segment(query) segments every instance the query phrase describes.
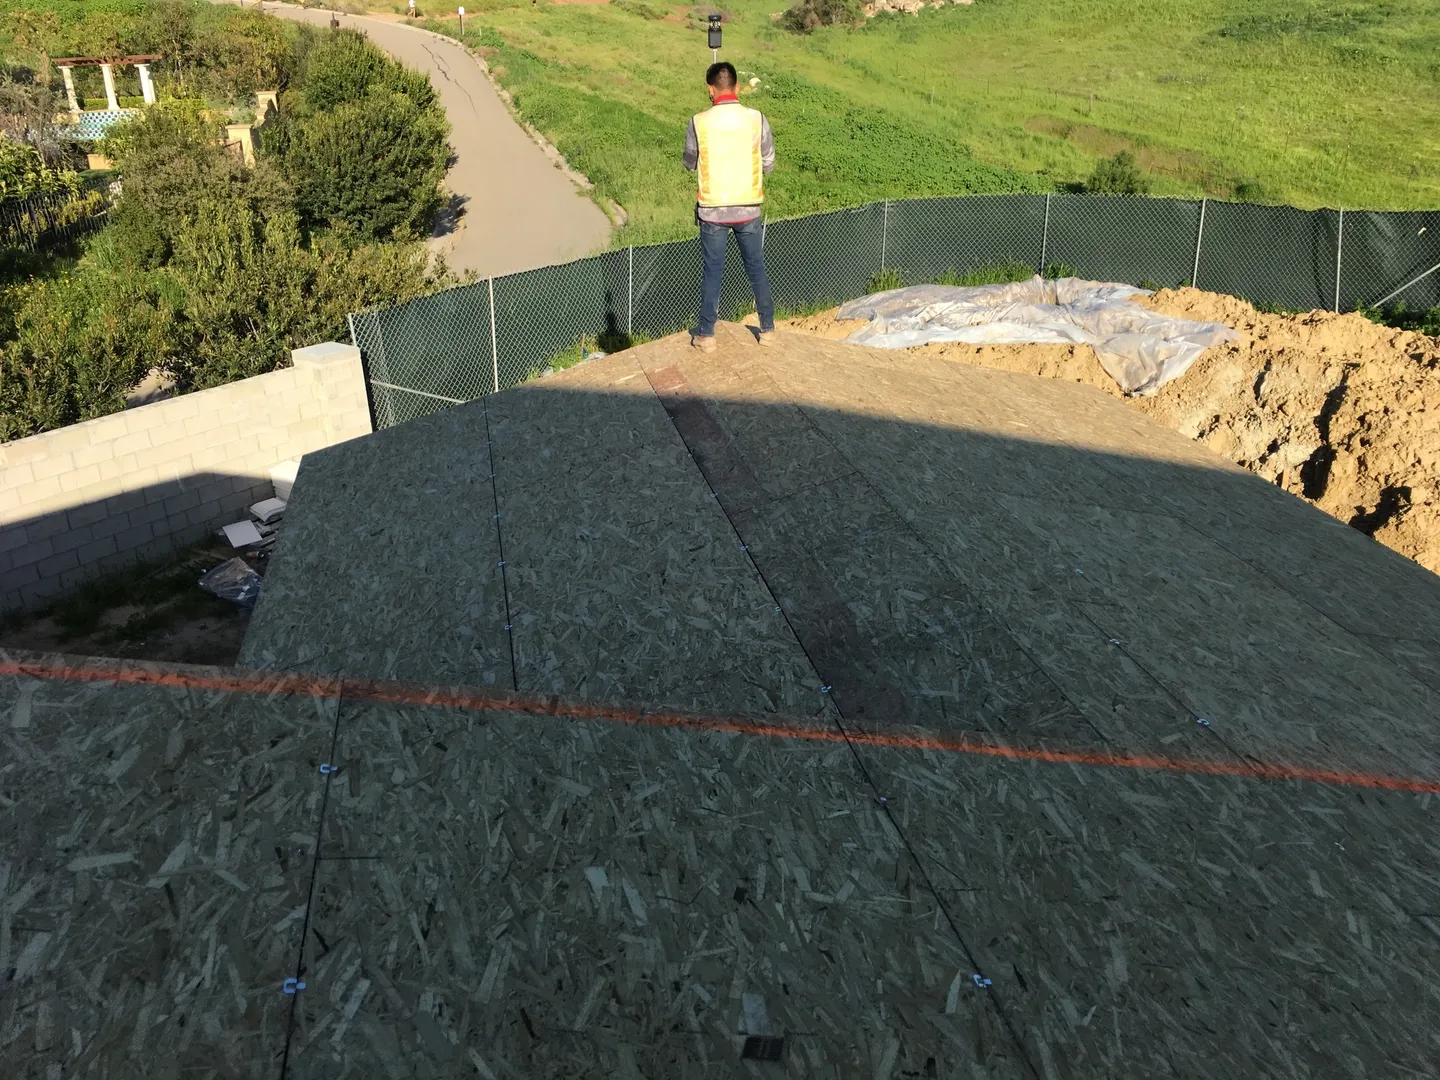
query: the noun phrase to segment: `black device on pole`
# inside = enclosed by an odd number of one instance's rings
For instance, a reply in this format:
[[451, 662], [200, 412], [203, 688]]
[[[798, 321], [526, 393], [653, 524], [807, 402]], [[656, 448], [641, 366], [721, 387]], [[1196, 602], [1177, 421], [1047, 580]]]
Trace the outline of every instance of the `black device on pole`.
[[717, 50], [721, 48], [721, 25], [722, 16], [718, 14], [710, 14], [708, 17], [708, 46], [713, 50]]

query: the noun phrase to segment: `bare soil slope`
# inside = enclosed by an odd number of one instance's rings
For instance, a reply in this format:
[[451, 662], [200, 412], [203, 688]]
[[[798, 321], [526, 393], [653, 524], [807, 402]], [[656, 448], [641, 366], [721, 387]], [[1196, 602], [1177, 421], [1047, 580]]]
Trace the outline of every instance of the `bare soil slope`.
[[[1338, 315], [1320, 310], [1301, 315], [1266, 315], [1238, 298], [1186, 288], [1160, 291], [1146, 305], [1167, 314], [1227, 323], [1243, 335], [1235, 343], [1208, 351], [1184, 377], [1162, 388], [1154, 397], [1127, 399], [1127, 403], [1352, 525], [1431, 570], [1440, 574], [1440, 338], [1378, 326], [1358, 314]], [[951, 344], [924, 346], [923, 351], [955, 361], [1086, 383], [1123, 396], [1087, 346], [983, 346]], [[783, 323], [782, 327], [839, 339], [860, 324], [835, 322], [833, 310]]]

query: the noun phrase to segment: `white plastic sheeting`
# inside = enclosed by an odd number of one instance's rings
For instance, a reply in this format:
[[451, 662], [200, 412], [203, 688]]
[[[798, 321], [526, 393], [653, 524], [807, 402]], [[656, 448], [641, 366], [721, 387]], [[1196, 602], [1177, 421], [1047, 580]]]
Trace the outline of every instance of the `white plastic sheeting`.
[[845, 303], [836, 316], [841, 320], [868, 319], [870, 323], [849, 335], [846, 340], [867, 346], [896, 349], [936, 342], [963, 342], [981, 344], [1072, 343], [1091, 345], [1105, 370], [1128, 395], [1147, 395], [1184, 373], [1207, 348], [1235, 339], [1238, 335], [1224, 324], [1193, 321], [1159, 315], [1132, 301], [1150, 293], [1132, 286], [1067, 278], [1047, 281], [1037, 276], [1025, 282], [969, 287], [922, 285], [881, 292]]

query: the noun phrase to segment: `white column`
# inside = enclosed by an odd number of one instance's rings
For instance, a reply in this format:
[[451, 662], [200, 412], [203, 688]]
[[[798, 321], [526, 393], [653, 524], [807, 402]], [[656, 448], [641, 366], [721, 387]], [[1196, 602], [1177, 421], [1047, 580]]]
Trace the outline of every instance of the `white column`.
[[111, 64], [102, 64], [101, 68], [104, 81], [109, 110], [118, 110], [120, 106], [118, 102], [112, 68]]
[[78, 114], [80, 110], [73, 80], [72, 68], [68, 65], [60, 68], [71, 113]]
[[153, 104], [157, 101], [153, 82], [148, 69], [150, 65], [142, 63], [137, 65], [144, 103]]

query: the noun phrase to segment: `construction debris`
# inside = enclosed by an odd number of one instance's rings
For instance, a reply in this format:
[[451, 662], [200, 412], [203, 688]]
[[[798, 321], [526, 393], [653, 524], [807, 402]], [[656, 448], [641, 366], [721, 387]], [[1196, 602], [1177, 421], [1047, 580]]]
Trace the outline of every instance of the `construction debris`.
[[258, 523], [265, 525], [273, 525], [283, 517], [287, 504], [283, 499], [273, 498], [259, 502], [250, 507], [251, 516]]
[[253, 521], [247, 519], [223, 526], [221, 532], [226, 541], [234, 548], [240, 548], [256, 546], [262, 543], [265, 539]]
[[868, 319], [868, 324], [849, 334], [848, 342], [891, 350], [952, 341], [974, 344], [1090, 344], [1105, 371], [1128, 394], [1148, 395], [1185, 373], [1206, 349], [1236, 339], [1235, 332], [1219, 322], [1200, 322], [1156, 314], [1134, 301], [1151, 293], [1133, 286], [1069, 278], [1046, 280], [1037, 275], [1028, 281], [978, 286], [923, 285], [884, 291], [843, 304], [835, 317], [840, 320]]
[[199, 579], [199, 587], [216, 596], [236, 603], [244, 607], [253, 609], [258, 600], [262, 577], [240, 557], [235, 557], [221, 564], [208, 572]]

